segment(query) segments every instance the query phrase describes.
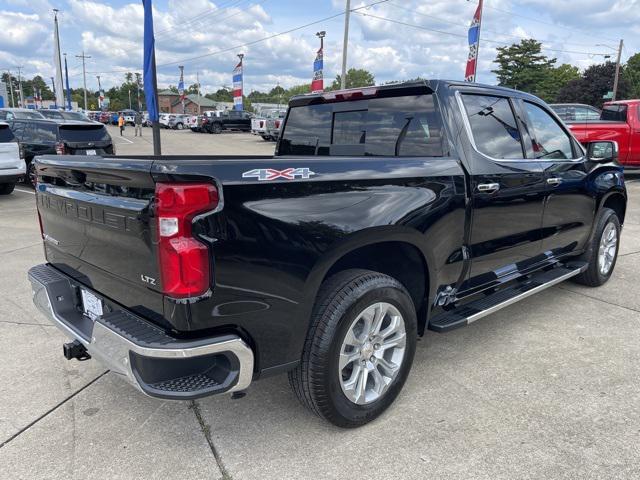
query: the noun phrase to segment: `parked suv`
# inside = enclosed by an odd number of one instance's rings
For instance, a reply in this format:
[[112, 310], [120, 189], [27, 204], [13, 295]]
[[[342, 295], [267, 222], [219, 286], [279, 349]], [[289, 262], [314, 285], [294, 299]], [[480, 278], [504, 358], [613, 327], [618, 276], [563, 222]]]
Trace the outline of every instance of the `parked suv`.
[[78, 122], [70, 122], [62, 123], [51, 120], [41, 119], [24, 120], [17, 119], [7, 122], [19, 143], [23, 153], [29, 183], [35, 187], [35, 167], [32, 161], [36, 155], [52, 154], [65, 155], [85, 155], [94, 156], [114, 153], [114, 147], [111, 138], [104, 125], [96, 123]]
[[173, 114], [169, 116], [167, 123], [167, 128], [175, 129], [180, 130], [184, 129], [188, 119], [189, 115], [183, 114]]
[[5, 122], [0, 122], [0, 195], [6, 195], [11, 193], [14, 189], [16, 183], [23, 179], [26, 170], [25, 163], [22, 157], [22, 151], [9, 125]]

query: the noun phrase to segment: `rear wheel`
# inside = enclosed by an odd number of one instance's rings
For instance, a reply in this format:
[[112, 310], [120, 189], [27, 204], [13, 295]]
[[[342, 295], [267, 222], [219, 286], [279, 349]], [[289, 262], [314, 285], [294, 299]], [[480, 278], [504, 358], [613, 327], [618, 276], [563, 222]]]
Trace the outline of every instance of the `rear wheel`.
[[4, 184], [0, 184], [0, 195], [8, 195], [12, 193], [15, 187], [15, 183], [2, 183]]
[[27, 167], [27, 174], [25, 178], [27, 184], [31, 186], [31, 187], [35, 189], [37, 181], [37, 175], [35, 167], [35, 163], [32, 160], [28, 162]]
[[182, 130], [184, 127], [185, 126], [181, 123], [178, 123], [176, 126], [176, 127], [178, 130]]
[[578, 276], [574, 277], [576, 282], [589, 286], [594, 287], [600, 286], [607, 282], [613, 272], [617, 259], [621, 229], [619, 220], [615, 211], [608, 208], [602, 208], [597, 218], [595, 231], [587, 252], [584, 257], [588, 262], [588, 266], [586, 270]]
[[212, 125], [211, 129], [212, 133], [216, 134], [220, 134], [222, 130], [221, 125], [216, 123]]
[[337, 274], [323, 283], [313, 311], [312, 322], [299, 366], [288, 374], [291, 386], [302, 403], [314, 413], [340, 427], [357, 427], [372, 421], [389, 407], [401, 390], [410, 370], [415, 350], [417, 332], [415, 307], [407, 291], [398, 281], [386, 275], [366, 270], [348, 270]]
[[263, 135], [261, 136], [264, 141], [270, 141], [271, 139], [270, 137], [266, 135]]

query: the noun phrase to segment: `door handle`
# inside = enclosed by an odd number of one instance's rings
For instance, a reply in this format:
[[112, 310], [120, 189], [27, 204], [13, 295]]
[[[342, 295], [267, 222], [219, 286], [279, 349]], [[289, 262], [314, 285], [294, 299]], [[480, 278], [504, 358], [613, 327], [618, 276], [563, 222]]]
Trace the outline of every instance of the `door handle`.
[[476, 189], [480, 192], [487, 193], [492, 193], [497, 191], [501, 188], [500, 187], [499, 183], [489, 183], [485, 184], [478, 184]]
[[556, 186], [560, 185], [562, 183], [562, 179], [557, 177], [547, 178], [547, 184], [551, 185]]

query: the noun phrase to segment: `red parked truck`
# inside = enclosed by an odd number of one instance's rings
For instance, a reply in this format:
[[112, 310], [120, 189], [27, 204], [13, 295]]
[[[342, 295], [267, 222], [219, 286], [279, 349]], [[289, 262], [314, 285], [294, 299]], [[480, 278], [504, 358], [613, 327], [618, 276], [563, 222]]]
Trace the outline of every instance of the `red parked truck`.
[[619, 151], [619, 162], [626, 168], [640, 168], [640, 100], [626, 100], [605, 103], [599, 120], [594, 120], [578, 122], [567, 122], [577, 139], [583, 144], [599, 140], [617, 141]]

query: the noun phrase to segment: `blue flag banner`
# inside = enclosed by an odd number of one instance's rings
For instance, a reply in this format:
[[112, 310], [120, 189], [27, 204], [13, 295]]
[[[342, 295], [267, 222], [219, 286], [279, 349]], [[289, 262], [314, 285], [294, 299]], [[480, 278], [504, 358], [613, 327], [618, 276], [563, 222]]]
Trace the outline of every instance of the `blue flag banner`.
[[143, 62], [143, 78], [145, 98], [150, 121], [156, 122], [159, 120], [158, 107], [156, 102], [155, 81], [155, 55], [154, 51], [155, 47], [155, 43], [153, 25], [152, 0], [142, 0], [144, 11], [144, 39]]

